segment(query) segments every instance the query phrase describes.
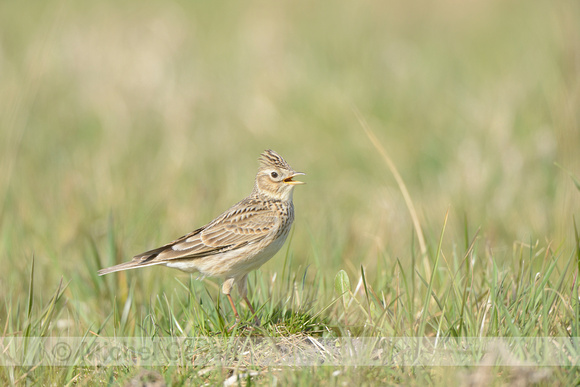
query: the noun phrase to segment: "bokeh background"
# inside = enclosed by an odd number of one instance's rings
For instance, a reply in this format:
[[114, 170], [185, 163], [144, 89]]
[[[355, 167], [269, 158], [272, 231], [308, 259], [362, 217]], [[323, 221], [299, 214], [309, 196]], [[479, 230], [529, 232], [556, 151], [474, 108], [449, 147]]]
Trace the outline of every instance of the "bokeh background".
[[[61, 277], [69, 282], [69, 297], [82, 288], [96, 267], [87, 266], [85, 257], [95, 250], [108, 261], [120, 261], [175, 238], [207, 222], [251, 191], [259, 153], [270, 147], [282, 154], [295, 169], [306, 172], [307, 185], [296, 188], [297, 221], [290, 247], [296, 267], [310, 265], [310, 272], [331, 281], [340, 268], [355, 274], [363, 264], [371, 280], [395, 264], [396, 257], [408, 264], [417, 244], [409, 212], [394, 178], [363, 130], [355, 111], [364, 118], [389, 154], [409, 189], [430, 248], [435, 248], [447, 210], [450, 214], [443, 245], [449, 252], [480, 228], [481, 245], [493, 250], [497, 260], [511, 260], [517, 243], [573, 246], [573, 215], [580, 216], [580, 194], [565, 170], [580, 177], [580, 3], [573, 1], [446, 0], [430, 3], [379, 1], [335, 2], [198, 1], [0, 2], [0, 264], [0, 291], [15, 300], [27, 293], [31, 257], [36, 257], [36, 291], [53, 290]], [[174, 272], [166, 270], [133, 274], [155, 279], [154, 287], [175, 287]], [[281, 267], [280, 255], [262, 269], [270, 275]], [[109, 251], [111, 234], [115, 237], [115, 252]]]

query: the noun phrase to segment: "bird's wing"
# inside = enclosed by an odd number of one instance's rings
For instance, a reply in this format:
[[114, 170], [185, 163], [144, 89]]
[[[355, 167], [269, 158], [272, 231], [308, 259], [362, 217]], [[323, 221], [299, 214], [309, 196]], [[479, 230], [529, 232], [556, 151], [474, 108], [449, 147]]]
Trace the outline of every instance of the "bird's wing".
[[133, 262], [137, 261], [141, 264], [167, 261], [176, 259], [191, 258], [198, 258], [236, 249], [264, 238], [278, 226], [278, 219], [274, 211], [256, 201], [242, 201], [234, 206], [207, 225], [192, 232], [172, 242], [153, 250], [138, 255], [133, 258]]

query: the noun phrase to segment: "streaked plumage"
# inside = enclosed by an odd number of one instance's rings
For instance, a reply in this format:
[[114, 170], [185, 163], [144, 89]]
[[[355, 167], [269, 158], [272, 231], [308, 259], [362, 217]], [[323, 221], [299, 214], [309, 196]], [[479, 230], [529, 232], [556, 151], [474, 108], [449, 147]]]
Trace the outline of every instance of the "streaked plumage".
[[233, 285], [237, 284], [239, 292], [251, 308], [246, 296], [246, 279], [249, 272], [258, 268], [275, 254], [283, 246], [294, 219], [294, 208], [292, 200], [294, 186], [303, 182], [291, 180], [295, 176], [304, 174], [293, 170], [283, 158], [272, 150], [265, 150], [259, 158], [260, 164], [252, 193], [246, 198], [236, 204], [208, 224], [161, 247], [136, 255], [131, 261], [100, 270], [99, 275], [125, 270], [156, 265], [163, 265], [189, 272], [199, 272], [204, 276], [225, 278], [221, 291], [228, 296], [238, 320], [238, 315], [230, 295]]

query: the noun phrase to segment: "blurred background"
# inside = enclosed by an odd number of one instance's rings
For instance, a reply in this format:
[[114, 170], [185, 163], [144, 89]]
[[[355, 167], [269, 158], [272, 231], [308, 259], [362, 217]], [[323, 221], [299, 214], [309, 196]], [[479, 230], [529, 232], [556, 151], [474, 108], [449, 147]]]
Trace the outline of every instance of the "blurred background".
[[[36, 257], [36, 287], [53, 289], [61, 276], [75, 289], [97, 268], [84, 264], [93, 248], [107, 257], [108, 239], [114, 234], [116, 250], [109, 259], [122, 261], [201, 226], [251, 192], [259, 154], [269, 147], [282, 154], [296, 170], [306, 172], [306, 184], [295, 191], [297, 218], [290, 247], [295, 262], [331, 279], [339, 268], [355, 273], [364, 264], [373, 278], [394, 264], [396, 258], [408, 263], [417, 243], [408, 209], [393, 176], [363, 130], [355, 111], [366, 120], [395, 164], [409, 190], [430, 249], [435, 247], [448, 209], [449, 219], [444, 241], [447, 251], [466, 244], [480, 227], [480, 239], [499, 257], [511, 257], [516, 243], [573, 246], [573, 216], [579, 217], [580, 194], [565, 169], [580, 177], [580, 3], [573, 1], [446, 0], [433, 3], [370, 1], [353, 2], [169, 1], [81, 2], [0, 2], [0, 259], [4, 273], [0, 279], [0, 292], [25, 292], [32, 255]], [[264, 266], [264, 273], [275, 273], [283, 258], [279, 256]], [[166, 271], [155, 278], [173, 284], [175, 272]], [[387, 264], [377, 271], [379, 258]]]

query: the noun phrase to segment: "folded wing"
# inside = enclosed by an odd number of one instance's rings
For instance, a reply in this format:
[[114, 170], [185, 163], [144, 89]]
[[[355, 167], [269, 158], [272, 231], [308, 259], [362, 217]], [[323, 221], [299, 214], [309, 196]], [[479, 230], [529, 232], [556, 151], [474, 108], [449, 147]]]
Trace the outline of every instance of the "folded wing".
[[270, 233], [275, 231], [278, 226], [278, 221], [274, 212], [260, 202], [247, 199], [232, 207], [209, 224], [160, 247], [135, 256], [132, 261], [101, 270], [99, 274], [105, 274], [117, 271], [158, 264], [177, 259], [196, 258], [202, 259], [203, 257], [237, 249], [264, 239]]

